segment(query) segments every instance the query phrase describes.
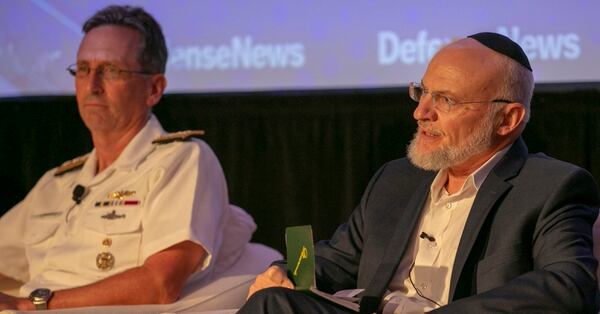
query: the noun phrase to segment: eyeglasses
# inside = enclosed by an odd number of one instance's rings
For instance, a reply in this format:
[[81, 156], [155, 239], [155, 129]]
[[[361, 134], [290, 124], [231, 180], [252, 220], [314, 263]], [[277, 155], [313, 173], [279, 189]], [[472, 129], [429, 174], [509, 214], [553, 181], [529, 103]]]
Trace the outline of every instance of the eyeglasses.
[[451, 111], [453, 107], [462, 104], [487, 103], [512, 103], [512, 101], [502, 99], [498, 99], [486, 101], [464, 101], [458, 102], [449, 97], [439, 93], [430, 91], [422, 86], [421, 83], [411, 82], [409, 85], [409, 95], [411, 99], [418, 103], [424, 95], [429, 94], [431, 95], [432, 103], [434, 108], [443, 112], [447, 112]]
[[73, 76], [80, 79], [87, 78], [91, 71], [94, 70], [100, 78], [107, 80], [117, 80], [125, 77], [125, 75], [132, 74], [150, 75], [157, 74], [152, 72], [144, 71], [140, 71], [128, 70], [122, 69], [114, 65], [108, 64], [100, 65], [95, 68], [90, 67], [84, 64], [79, 65], [77, 64], [72, 64], [65, 69]]

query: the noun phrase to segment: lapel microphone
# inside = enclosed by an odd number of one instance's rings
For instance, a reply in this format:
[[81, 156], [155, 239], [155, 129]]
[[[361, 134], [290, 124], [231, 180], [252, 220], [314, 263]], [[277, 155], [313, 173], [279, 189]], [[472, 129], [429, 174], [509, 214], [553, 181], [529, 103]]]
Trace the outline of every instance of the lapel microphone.
[[426, 239], [431, 242], [435, 242], [436, 240], [433, 236], [428, 234], [424, 232], [421, 232], [420, 236], [418, 236], [422, 239]]
[[77, 203], [75, 204], [80, 204], [87, 191], [85, 187], [81, 185], [77, 184], [73, 190], [72, 195], [72, 199]]

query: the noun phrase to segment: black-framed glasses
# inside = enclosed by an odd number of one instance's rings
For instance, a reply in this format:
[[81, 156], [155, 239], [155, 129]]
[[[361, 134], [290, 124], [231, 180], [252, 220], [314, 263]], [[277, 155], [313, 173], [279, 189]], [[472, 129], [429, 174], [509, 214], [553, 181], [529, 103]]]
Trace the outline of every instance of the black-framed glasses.
[[158, 73], [154, 73], [146, 71], [139, 71], [122, 69], [114, 65], [110, 64], [103, 64], [93, 68], [88, 65], [82, 64], [72, 64], [65, 69], [73, 76], [80, 79], [87, 78], [91, 71], [94, 70], [100, 78], [107, 80], [117, 80], [123, 78], [127, 75], [133, 74], [148, 75], [153, 75]]
[[443, 112], [447, 112], [451, 111], [453, 107], [463, 104], [486, 103], [512, 103], [512, 101], [502, 99], [498, 99], [483, 101], [457, 101], [443, 94], [431, 91], [423, 87], [421, 83], [415, 82], [411, 82], [409, 85], [409, 94], [410, 98], [416, 102], [420, 102], [421, 98], [427, 94], [430, 94], [431, 96], [433, 107], [438, 110]]

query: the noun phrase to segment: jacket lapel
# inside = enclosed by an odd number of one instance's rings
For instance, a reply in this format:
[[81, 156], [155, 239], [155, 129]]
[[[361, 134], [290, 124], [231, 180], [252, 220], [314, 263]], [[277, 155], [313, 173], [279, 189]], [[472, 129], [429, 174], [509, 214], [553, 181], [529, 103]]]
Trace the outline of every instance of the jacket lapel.
[[449, 300], [454, 300], [454, 297], [459, 279], [464, 268], [468, 257], [480, 233], [481, 229], [494, 205], [502, 195], [513, 186], [506, 181], [517, 175], [526, 160], [528, 153], [527, 149], [523, 141], [520, 137], [512, 146], [504, 157], [494, 168], [485, 180], [477, 194], [465, 225], [457, 251], [453, 267], [449, 293]]
[[406, 205], [398, 204], [391, 210], [402, 210], [403, 212], [399, 218], [393, 231], [393, 235], [385, 248], [383, 257], [365, 291], [361, 300], [360, 309], [360, 313], [371, 313], [375, 312], [390, 281], [397, 268], [399, 263], [405, 252], [416, 225], [418, 221], [429, 192], [430, 185], [433, 180], [435, 173], [433, 173], [427, 178], [425, 178], [417, 188]]

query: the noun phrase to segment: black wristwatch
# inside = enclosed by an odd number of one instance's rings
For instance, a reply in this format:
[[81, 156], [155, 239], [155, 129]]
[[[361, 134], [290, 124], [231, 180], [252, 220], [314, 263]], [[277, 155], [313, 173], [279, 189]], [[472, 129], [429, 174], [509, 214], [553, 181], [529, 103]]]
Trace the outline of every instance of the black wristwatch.
[[44, 310], [48, 309], [48, 303], [54, 293], [50, 290], [45, 288], [38, 288], [40, 289], [36, 289], [31, 292], [28, 298], [34, 305], [37, 311], [38, 310]]

